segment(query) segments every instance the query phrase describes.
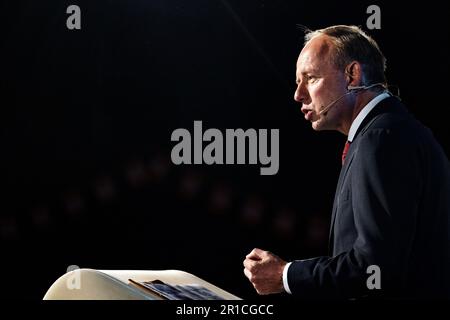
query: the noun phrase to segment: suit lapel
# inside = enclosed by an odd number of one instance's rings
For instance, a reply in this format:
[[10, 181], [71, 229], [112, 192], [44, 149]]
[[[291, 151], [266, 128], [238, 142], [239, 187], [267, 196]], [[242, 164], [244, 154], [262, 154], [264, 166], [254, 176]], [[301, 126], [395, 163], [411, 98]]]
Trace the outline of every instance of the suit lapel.
[[336, 216], [339, 198], [341, 191], [343, 183], [344, 182], [356, 152], [355, 152], [357, 148], [355, 144], [351, 143], [348, 153], [343, 166], [341, 169], [336, 190], [333, 206], [331, 222], [329, 236], [329, 251], [332, 251], [333, 237], [334, 224]]
[[358, 146], [358, 139], [361, 134], [369, 128], [371, 124], [379, 114], [387, 112], [406, 112], [406, 108], [402, 105], [398, 99], [394, 97], [390, 97], [383, 100], [368, 114], [359, 127], [351, 144], [345, 161], [340, 173], [335, 195], [333, 206], [332, 213], [329, 236], [329, 251], [331, 256], [333, 249], [334, 226], [339, 202], [339, 197], [344, 182], [352, 163], [353, 159], [357, 152]]

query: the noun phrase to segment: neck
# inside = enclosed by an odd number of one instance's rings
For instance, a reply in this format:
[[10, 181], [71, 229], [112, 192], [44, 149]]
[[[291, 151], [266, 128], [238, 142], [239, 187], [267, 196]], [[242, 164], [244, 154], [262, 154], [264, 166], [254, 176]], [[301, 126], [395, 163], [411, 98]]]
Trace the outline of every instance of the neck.
[[368, 90], [357, 94], [356, 93], [353, 108], [348, 108], [349, 112], [345, 113], [341, 126], [338, 130], [340, 132], [347, 136], [348, 136], [352, 123], [364, 107], [375, 97], [381, 93], [377, 91]]

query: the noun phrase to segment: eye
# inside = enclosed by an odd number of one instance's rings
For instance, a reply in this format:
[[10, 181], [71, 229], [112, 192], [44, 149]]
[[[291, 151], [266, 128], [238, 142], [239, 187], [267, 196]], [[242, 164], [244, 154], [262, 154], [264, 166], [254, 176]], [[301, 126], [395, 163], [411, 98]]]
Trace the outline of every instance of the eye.
[[316, 77], [312, 75], [308, 75], [307, 77], [307, 81], [310, 83], [314, 83], [317, 79]]

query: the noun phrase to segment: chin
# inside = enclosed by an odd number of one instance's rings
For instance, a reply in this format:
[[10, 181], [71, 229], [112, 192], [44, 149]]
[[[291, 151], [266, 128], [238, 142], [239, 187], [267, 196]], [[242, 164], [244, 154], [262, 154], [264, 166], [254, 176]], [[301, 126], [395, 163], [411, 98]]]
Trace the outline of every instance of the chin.
[[317, 131], [321, 131], [325, 129], [324, 128], [322, 121], [319, 119], [320, 120], [315, 120], [317, 121], [312, 122], [312, 126], [313, 130]]
[[334, 125], [332, 125], [333, 121], [331, 118], [325, 117], [321, 117], [311, 123], [312, 124], [312, 128], [316, 131], [323, 131], [336, 130]]

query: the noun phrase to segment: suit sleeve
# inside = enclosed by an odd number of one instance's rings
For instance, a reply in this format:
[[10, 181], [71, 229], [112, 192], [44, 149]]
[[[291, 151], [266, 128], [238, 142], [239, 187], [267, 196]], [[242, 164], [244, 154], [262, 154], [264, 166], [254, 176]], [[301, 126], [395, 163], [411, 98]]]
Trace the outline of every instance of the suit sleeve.
[[[354, 227], [357, 235], [352, 247], [348, 251], [342, 252], [333, 257], [326, 256], [292, 262], [288, 272], [288, 283], [293, 294], [311, 297], [358, 297], [374, 293], [395, 292], [396, 287], [400, 286], [408, 265], [407, 259], [410, 253], [418, 209], [418, 199], [421, 187], [421, 182], [418, 149], [415, 141], [402, 132], [385, 129], [374, 129], [368, 131], [362, 136], [351, 165], [352, 174], [349, 178]], [[371, 265], [379, 266], [381, 273], [381, 290], [367, 290], [368, 273], [366, 268]]]

